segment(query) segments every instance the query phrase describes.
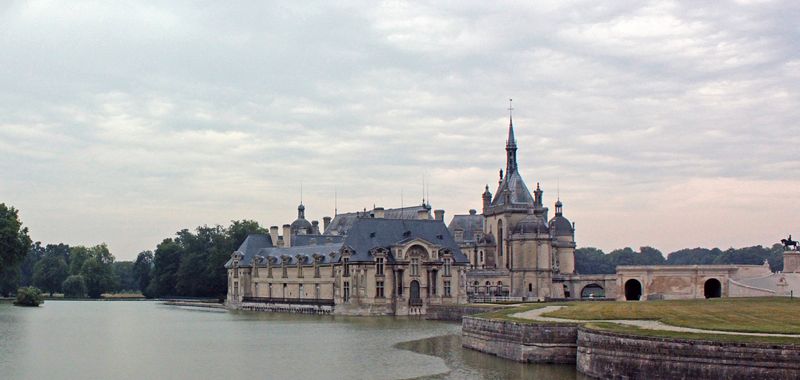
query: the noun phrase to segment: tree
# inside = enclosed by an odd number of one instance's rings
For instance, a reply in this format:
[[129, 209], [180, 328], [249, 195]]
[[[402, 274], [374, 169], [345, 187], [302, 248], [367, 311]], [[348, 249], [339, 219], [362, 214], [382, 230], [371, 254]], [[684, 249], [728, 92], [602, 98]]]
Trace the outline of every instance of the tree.
[[53, 293], [61, 291], [61, 285], [68, 275], [68, 267], [63, 257], [56, 254], [48, 254], [35, 265], [34, 270], [33, 282], [36, 286], [45, 291], [50, 293], [51, 298]]
[[133, 275], [137, 283], [138, 288], [146, 297], [150, 298], [153, 296], [146, 292], [151, 279], [151, 273], [153, 265], [153, 253], [150, 251], [144, 251], [139, 253], [133, 265]]
[[[18, 212], [15, 208], [6, 206], [4, 203], [0, 203], [0, 273], [4, 278], [0, 279], [0, 283], [5, 283], [16, 282], [18, 277], [18, 266], [24, 259], [30, 247], [32, 242], [28, 234], [28, 229], [22, 226], [18, 216]], [[0, 289], [6, 297], [10, 291], [4, 286]]]
[[62, 289], [65, 297], [72, 298], [82, 298], [86, 297], [87, 289], [85, 281], [81, 275], [70, 275], [62, 284]]
[[[83, 263], [80, 269], [79, 274], [83, 277], [86, 284], [87, 293], [90, 298], [99, 298], [103, 292], [106, 292], [114, 289], [116, 285], [114, 276], [113, 267], [114, 257], [109, 251], [106, 244], [101, 244], [90, 248], [78, 247], [81, 256], [87, 255], [81, 258]], [[71, 264], [75, 263], [74, 260]]]
[[181, 246], [172, 239], [164, 239], [157, 247], [154, 255], [152, 279], [148, 292], [157, 297], [168, 295], [176, 295], [177, 272], [180, 266], [181, 256], [182, 251]]
[[93, 255], [89, 248], [82, 246], [76, 246], [70, 248], [69, 273], [72, 275], [79, 275], [84, 264], [87, 259]]
[[138, 283], [134, 275], [133, 269], [134, 263], [130, 261], [116, 261], [112, 264], [116, 285], [116, 291], [138, 291]]
[[42, 246], [41, 242], [35, 242], [30, 248], [25, 258], [21, 264], [19, 270], [19, 286], [22, 287], [32, 286], [33, 284], [34, 267], [45, 255], [46, 247]]
[[40, 290], [34, 287], [25, 287], [17, 289], [17, 298], [13, 305], [22, 306], [28, 306], [37, 307], [43, 302], [43, 298]]

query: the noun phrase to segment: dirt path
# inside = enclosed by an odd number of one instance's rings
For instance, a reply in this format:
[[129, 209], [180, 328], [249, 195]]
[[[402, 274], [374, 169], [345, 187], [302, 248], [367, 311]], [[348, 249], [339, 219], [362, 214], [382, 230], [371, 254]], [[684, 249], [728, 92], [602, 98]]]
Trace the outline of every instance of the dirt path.
[[552, 322], [607, 322], [639, 327], [645, 329], [695, 333], [734, 335], [761, 336], [782, 337], [800, 338], [800, 335], [796, 334], [755, 333], [737, 332], [699, 329], [675, 326], [665, 324], [659, 321], [647, 320], [577, 320], [548, 317], [542, 316], [544, 314], [556, 311], [567, 306], [547, 306], [544, 307], [510, 315], [511, 317], [527, 319], [539, 321]]

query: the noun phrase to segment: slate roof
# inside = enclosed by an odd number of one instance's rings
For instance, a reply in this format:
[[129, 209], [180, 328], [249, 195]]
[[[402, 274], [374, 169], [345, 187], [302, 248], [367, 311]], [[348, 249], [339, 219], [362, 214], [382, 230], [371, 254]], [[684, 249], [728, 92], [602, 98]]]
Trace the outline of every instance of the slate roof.
[[[534, 200], [531, 194], [518, 171], [514, 169], [511, 173], [507, 173], [500, 184], [491, 203], [491, 206], [499, 206], [504, 205], [509, 206], [527, 206], [532, 207], [534, 204]], [[505, 192], [506, 190], [510, 191], [510, 204], [506, 205], [505, 196]]]
[[558, 215], [551, 219], [549, 224], [554, 231], [554, 236], [572, 236], [574, 232], [571, 222], [566, 218], [560, 215]]
[[483, 232], [484, 228], [484, 219], [483, 215], [477, 214], [471, 214], [465, 215], [455, 215], [448, 226], [448, 229], [453, 236], [455, 236], [455, 230], [460, 228], [463, 232], [463, 242], [476, 242], [475, 235], [476, 232]]
[[[372, 212], [371, 211], [342, 213], [335, 216], [326, 229], [323, 234], [328, 235], [346, 235], [352, 226], [356, 219], [360, 218], [369, 217]], [[384, 210], [384, 219], [415, 219], [419, 210], [429, 210], [430, 206], [417, 205], [419, 206], [414, 206]]]
[[350, 258], [350, 262], [361, 262], [373, 260], [369, 253], [371, 249], [378, 247], [388, 248], [405, 240], [419, 238], [441, 247], [450, 249], [453, 253], [455, 263], [468, 263], [468, 259], [461, 251], [442, 221], [438, 220], [368, 218], [367, 218], [358, 218], [343, 243], [355, 252]]
[[[250, 266], [255, 255], [277, 258], [276, 263], [280, 263], [283, 256], [290, 256], [289, 265], [296, 265], [297, 261], [296, 255], [303, 255], [305, 262], [310, 264], [314, 254], [320, 254], [324, 256], [323, 263], [339, 262], [341, 249], [346, 246], [353, 251], [350, 262], [370, 262], [374, 260], [369, 252], [374, 248], [388, 248], [401, 242], [419, 238], [438, 246], [450, 249], [453, 253], [454, 263], [468, 263], [468, 259], [460, 250], [442, 221], [438, 220], [400, 219], [368, 218], [363, 217], [354, 219], [350, 232], [346, 237], [336, 236], [329, 236], [333, 239], [340, 241], [313, 245], [295, 245], [291, 247], [274, 247], [268, 235], [254, 234], [248, 236], [237, 251], [244, 256], [240, 261], [240, 266]], [[225, 268], [230, 268], [232, 264], [232, 259], [225, 264]], [[323, 238], [330, 237], [325, 235], [316, 235]], [[390, 254], [389, 261], [394, 261]]]

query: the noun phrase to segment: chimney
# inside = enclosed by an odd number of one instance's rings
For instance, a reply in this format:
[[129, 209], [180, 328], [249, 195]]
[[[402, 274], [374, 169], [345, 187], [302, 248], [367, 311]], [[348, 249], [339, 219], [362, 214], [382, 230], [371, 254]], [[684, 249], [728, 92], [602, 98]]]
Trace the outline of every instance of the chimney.
[[374, 218], [384, 218], [385, 216], [385, 209], [382, 207], [375, 207], [373, 211]]
[[441, 209], [436, 209], [438, 210], [434, 210], [435, 219], [440, 221], [444, 221], [444, 215], [445, 211]]
[[279, 235], [278, 230], [278, 226], [271, 226], [269, 230], [270, 235], [273, 245], [276, 246], [278, 245], [278, 239]]
[[317, 220], [313, 220], [312, 223], [312, 233], [315, 234], [319, 235], [320, 234], [319, 227], [319, 223]]
[[283, 233], [284, 247], [291, 247], [291, 226], [288, 224], [284, 224], [283, 227]]
[[426, 220], [430, 219], [430, 217], [429, 210], [425, 209], [419, 209], [417, 213], [417, 219], [422, 220]]
[[326, 217], [323, 217], [323, 232], [327, 230], [329, 226], [332, 219], [328, 216], [324, 216]]

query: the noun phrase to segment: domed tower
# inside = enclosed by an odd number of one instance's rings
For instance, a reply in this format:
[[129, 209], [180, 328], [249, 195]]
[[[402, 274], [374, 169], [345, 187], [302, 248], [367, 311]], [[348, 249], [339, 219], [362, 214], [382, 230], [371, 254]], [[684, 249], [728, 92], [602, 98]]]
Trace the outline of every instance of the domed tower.
[[301, 203], [298, 207], [298, 216], [296, 220], [290, 224], [291, 235], [301, 235], [310, 234], [313, 230], [313, 226], [309, 221], [305, 219], [304, 212], [306, 207]]
[[574, 226], [567, 218], [563, 216], [563, 203], [558, 199], [555, 205], [555, 216], [549, 221], [550, 231], [553, 238], [553, 246], [557, 253], [559, 264], [559, 272], [563, 274], [572, 274], [575, 270], [575, 257], [574, 253], [576, 245], [574, 237]]

